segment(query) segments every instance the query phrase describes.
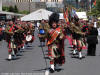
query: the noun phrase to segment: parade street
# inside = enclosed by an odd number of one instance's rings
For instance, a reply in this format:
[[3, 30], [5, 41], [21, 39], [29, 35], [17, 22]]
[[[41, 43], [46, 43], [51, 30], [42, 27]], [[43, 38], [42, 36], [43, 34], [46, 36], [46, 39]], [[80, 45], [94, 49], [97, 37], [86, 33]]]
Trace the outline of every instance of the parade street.
[[[37, 32], [35, 32], [35, 39], [31, 47], [25, 47], [25, 51], [24, 49], [19, 57], [15, 60], [8, 61], [6, 60], [8, 56], [8, 54], [7, 43], [5, 41], [1, 41], [0, 44], [0, 75], [7, 75], [7, 73], [9, 73], [8, 75], [12, 74], [13, 75], [15, 74], [13, 73], [17, 73], [15, 75], [18, 73], [23, 73], [23, 75], [44, 75], [45, 70], [46, 66], [45, 61], [46, 58], [46, 60], [48, 63], [48, 67], [50, 66], [49, 64], [49, 60], [47, 56], [47, 47], [44, 47], [43, 50], [45, 53], [45, 58], [44, 60], [44, 58], [41, 47], [39, 47], [39, 40], [37, 36]], [[99, 43], [97, 46], [96, 56], [86, 56], [86, 50], [83, 50], [82, 54], [86, 57], [81, 60], [77, 58], [71, 58], [71, 49], [67, 39], [65, 41], [65, 56], [66, 60], [65, 64], [61, 67], [63, 69], [59, 72], [55, 71], [54, 73], [50, 73], [49, 75], [100, 75], [100, 40]]]

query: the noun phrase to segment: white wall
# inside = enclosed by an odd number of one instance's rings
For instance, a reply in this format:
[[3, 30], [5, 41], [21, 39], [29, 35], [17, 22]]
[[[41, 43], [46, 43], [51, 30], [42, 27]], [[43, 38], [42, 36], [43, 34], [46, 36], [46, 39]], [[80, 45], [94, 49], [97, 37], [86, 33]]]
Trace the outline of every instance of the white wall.
[[0, 11], [2, 11], [2, 0], [0, 0]]
[[[58, 0], [46, 0], [48, 1], [46, 2], [53, 2], [51, 1], [55, 2]], [[41, 0], [41, 2], [45, 2], [47, 1], [45, 0]], [[63, 2], [63, 0], [59, 0], [58, 1], [59, 2]]]

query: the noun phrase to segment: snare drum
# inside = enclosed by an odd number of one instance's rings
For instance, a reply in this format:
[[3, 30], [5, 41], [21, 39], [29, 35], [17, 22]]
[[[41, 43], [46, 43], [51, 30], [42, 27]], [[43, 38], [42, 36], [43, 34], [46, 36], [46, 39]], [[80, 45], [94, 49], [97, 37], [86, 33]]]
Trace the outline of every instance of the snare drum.
[[32, 35], [27, 35], [26, 37], [26, 41], [29, 42], [32, 40]]

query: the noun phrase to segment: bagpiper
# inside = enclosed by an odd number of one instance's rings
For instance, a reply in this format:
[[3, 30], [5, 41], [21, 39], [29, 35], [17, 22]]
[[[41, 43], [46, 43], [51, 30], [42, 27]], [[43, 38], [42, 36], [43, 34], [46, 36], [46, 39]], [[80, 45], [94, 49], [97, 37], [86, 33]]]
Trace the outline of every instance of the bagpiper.
[[82, 46], [82, 36], [86, 34], [81, 31], [81, 27], [79, 23], [79, 19], [74, 17], [74, 18], [71, 19], [70, 28], [72, 32], [73, 46], [73, 55], [76, 55], [77, 53], [78, 50], [78, 53], [80, 60], [82, 57], [82, 52], [81, 54], [83, 44]]
[[60, 66], [65, 63], [64, 50], [64, 36], [62, 28], [58, 26], [59, 18], [59, 14], [55, 13], [54, 13], [49, 17], [49, 21], [50, 29], [48, 30], [47, 39], [48, 53], [48, 55], [50, 59], [50, 72], [54, 72], [56, 70], [60, 70], [59, 66]]
[[18, 46], [17, 40], [18, 42], [17, 36], [18, 38], [17, 33], [19, 32], [19, 28], [11, 21], [10, 21], [5, 30], [7, 36], [6, 40], [8, 43], [8, 49], [9, 47], [8, 51], [8, 55], [9, 53], [8, 58], [10, 60], [14, 58], [12, 57], [16, 58], [16, 54], [18, 50], [17, 49], [17, 44]]
[[20, 53], [20, 50], [23, 49], [24, 46], [23, 41], [23, 36], [24, 28], [23, 30], [22, 26], [20, 22], [18, 22], [17, 21], [16, 26], [18, 29], [18, 31], [16, 35], [17, 35], [16, 39], [17, 37], [17, 45], [19, 53]]

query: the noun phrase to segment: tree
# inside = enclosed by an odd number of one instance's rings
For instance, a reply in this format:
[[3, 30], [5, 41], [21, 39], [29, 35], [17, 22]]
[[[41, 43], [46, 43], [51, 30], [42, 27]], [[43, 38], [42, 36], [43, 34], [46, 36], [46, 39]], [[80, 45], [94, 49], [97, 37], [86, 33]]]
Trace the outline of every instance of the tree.
[[9, 8], [9, 12], [14, 12], [14, 9], [11, 5]]
[[99, 12], [100, 10], [100, 0], [97, 0], [96, 4], [96, 8]]
[[17, 6], [15, 4], [14, 8], [14, 12], [17, 13], [19, 12]]
[[3, 6], [2, 9], [4, 11], [9, 11], [9, 7], [5, 6]]
[[18, 12], [21, 14], [29, 14], [29, 11], [23, 10], [25, 11]]
[[96, 16], [100, 15], [100, 0], [96, 0], [96, 5], [90, 10], [92, 11], [87, 13], [89, 14], [87, 15]]

